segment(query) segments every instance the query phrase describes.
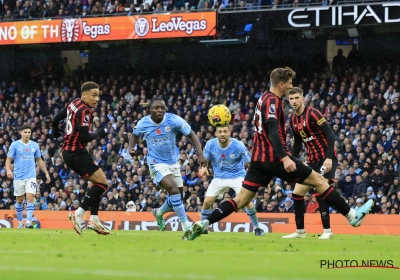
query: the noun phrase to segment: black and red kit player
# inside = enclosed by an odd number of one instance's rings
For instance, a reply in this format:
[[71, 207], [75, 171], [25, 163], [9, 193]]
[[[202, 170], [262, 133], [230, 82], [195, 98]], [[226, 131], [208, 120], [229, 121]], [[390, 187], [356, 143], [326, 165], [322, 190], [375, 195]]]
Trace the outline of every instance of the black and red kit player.
[[[307, 164], [315, 171], [319, 173], [326, 179], [328, 183], [333, 183], [336, 169], [338, 164], [336, 152], [334, 148], [335, 140], [335, 135], [323, 116], [317, 109], [310, 107], [304, 105], [303, 89], [294, 86], [289, 92], [287, 97], [291, 106], [295, 111], [291, 118], [290, 123], [294, 138], [293, 152], [293, 156], [297, 158], [299, 156], [303, 143], [306, 148], [307, 154]], [[294, 202], [296, 226], [297, 230], [293, 233], [282, 237], [284, 238], [305, 238], [306, 234], [304, 228], [304, 218], [305, 208], [304, 199], [296, 199]], [[324, 232], [319, 239], [329, 239], [334, 237], [330, 228], [329, 205], [316, 193]]]
[[219, 221], [238, 209], [245, 207], [253, 198], [259, 187], [269, 182], [272, 178], [277, 177], [289, 183], [297, 183], [292, 196], [303, 197], [312, 186], [328, 204], [333, 206], [348, 219], [349, 223], [354, 226], [359, 226], [366, 214], [368, 214], [372, 205], [373, 200], [370, 200], [358, 210], [352, 209], [348, 205], [333, 188], [329, 185], [321, 174], [314, 171], [309, 167], [291, 155], [286, 147], [285, 117], [282, 105], [282, 98], [287, 95], [292, 86], [292, 80], [295, 76], [295, 72], [291, 69], [287, 67], [274, 69], [271, 73], [270, 78], [271, 88], [261, 96], [257, 103], [254, 122], [255, 128], [255, 133], [250, 166], [243, 182], [243, 187], [240, 192], [233, 200], [225, 201], [216, 209], [212, 212], [208, 219], [194, 223], [190, 229], [185, 232], [183, 240], [192, 240], [199, 236], [207, 229], [209, 225]]
[[100, 234], [106, 235], [110, 233], [102, 224], [98, 218], [98, 212], [102, 193], [107, 189], [108, 183], [102, 170], [96, 164], [91, 156], [86, 149], [86, 144], [95, 139], [106, 136], [108, 132], [106, 128], [100, 128], [95, 132], [89, 132], [91, 128], [93, 119], [92, 108], [96, 108], [99, 102], [99, 85], [93, 82], [86, 82], [81, 86], [82, 98], [77, 98], [67, 104], [54, 118], [52, 124], [54, 137], [58, 139], [61, 135], [59, 124], [62, 120], [65, 120], [65, 129], [64, 142], [62, 146], [62, 154], [64, 162], [73, 170], [82, 177], [86, 178], [94, 184], [90, 189], [85, 196], [81, 206], [73, 213], [69, 213], [69, 217], [77, 234], [82, 234], [81, 225], [83, 214], [90, 208], [91, 213], [90, 220], [87, 227], [94, 230]]

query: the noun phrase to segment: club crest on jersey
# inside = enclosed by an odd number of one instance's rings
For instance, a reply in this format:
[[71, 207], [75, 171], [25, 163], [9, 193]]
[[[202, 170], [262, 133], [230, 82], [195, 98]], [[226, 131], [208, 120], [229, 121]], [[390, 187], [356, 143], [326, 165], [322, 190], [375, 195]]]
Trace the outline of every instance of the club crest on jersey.
[[235, 155], [234, 154], [230, 154], [230, 158], [233, 159], [235, 158]]
[[162, 133], [161, 129], [156, 129], [155, 131], [157, 135], [161, 135]]
[[33, 147], [32, 150], [33, 154], [35, 151], [35, 149]]
[[166, 126], [165, 129], [166, 132], [170, 132], [171, 130], [172, 129], [168, 126]]
[[227, 157], [225, 156], [227, 155], [223, 154], [220, 156], [224, 159]]

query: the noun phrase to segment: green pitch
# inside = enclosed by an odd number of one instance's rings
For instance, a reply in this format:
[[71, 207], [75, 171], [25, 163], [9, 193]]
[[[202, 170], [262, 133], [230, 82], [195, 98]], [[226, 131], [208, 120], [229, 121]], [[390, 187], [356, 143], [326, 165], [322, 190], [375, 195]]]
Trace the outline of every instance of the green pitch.
[[87, 280], [112, 279], [198, 279], [211, 280], [227, 279], [232, 280], [283, 279], [358, 279], [399, 279], [400, 270], [391, 269], [363, 268], [320, 269], [320, 260], [357, 260], [361, 265], [361, 260], [392, 260], [394, 266], [400, 266], [400, 247], [399, 236], [373, 236], [337, 235], [331, 240], [318, 240], [318, 236], [310, 235], [305, 239], [285, 240], [281, 238], [282, 234], [268, 234], [261, 238], [248, 233], [211, 233], [192, 241], [181, 241], [181, 232], [114, 231], [108, 236], [100, 236], [91, 231], [84, 231], [82, 236], [78, 236], [73, 230], [0, 229], [0, 280], [45, 279], [58, 280], [83, 279]]

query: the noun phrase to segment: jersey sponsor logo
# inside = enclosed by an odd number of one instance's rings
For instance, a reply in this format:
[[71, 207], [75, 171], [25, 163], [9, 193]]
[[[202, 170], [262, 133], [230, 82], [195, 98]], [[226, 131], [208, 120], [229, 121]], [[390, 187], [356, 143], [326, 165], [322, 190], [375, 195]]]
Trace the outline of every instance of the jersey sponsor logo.
[[325, 122], [326, 122], [326, 119], [324, 118], [322, 118], [316, 122], [318, 123], [316, 124], [321, 125]]
[[269, 108], [269, 113], [271, 114], [275, 114], [276, 112], [276, 108], [275, 104], [271, 104]]
[[155, 131], [157, 135], [161, 135], [162, 133], [161, 129], [156, 129]]
[[172, 129], [168, 126], [166, 126], [165, 129], [166, 132], [170, 132], [171, 130]]
[[306, 132], [305, 134], [304, 130], [300, 130], [299, 133], [302, 138], [304, 143], [306, 143], [310, 141], [314, 140], [313, 136], [307, 137]]

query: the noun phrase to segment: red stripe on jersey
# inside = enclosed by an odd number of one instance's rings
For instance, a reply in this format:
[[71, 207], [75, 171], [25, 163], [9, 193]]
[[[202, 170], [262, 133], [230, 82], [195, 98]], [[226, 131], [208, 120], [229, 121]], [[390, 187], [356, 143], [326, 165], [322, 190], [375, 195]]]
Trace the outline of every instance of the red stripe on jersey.
[[73, 152], [84, 149], [86, 144], [81, 141], [80, 136], [79, 128], [82, 126], [87, 126], [90, 128], [93, 117], [91, 109], [79, 98], [72, 101], [72, 102], [67, 105], [66, 133], [64, 138], [64, 142], [62, 148], [64, 151]]
[[257, 103], [254, 119], [255, 126], [254, 141], [252, 153], [252, 161], [265, 162], [273, 162], [280, 161], [274, 152], [272, 144], [270, 140], [267, 125], [264, 120], [278, 121], [278, 134], [283, 146], [285, 147], [287, 153], [289, 154], [289, 151], [286, 145], [286, 135], [285, 126], [286, 118], [282, 106], [282, 100], [272, 93], [270, 92], [265, 92], [260, 98]]

